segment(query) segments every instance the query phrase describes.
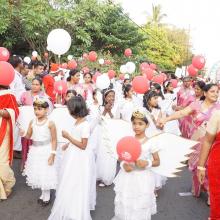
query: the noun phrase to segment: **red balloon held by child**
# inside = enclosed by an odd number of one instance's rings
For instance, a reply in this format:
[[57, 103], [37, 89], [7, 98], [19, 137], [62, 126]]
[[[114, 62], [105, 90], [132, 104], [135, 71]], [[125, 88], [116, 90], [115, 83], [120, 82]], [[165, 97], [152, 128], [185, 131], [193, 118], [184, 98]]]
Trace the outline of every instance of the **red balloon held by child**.
[[141, 151], [141, 145], [139, 141], [133, 137], [132, 136], [128, 136], [119, 140], [119, 142], [117, 144], [117, 152], [119, 160], [125, 161], [128, 162], [134, 162], [140, 157]]

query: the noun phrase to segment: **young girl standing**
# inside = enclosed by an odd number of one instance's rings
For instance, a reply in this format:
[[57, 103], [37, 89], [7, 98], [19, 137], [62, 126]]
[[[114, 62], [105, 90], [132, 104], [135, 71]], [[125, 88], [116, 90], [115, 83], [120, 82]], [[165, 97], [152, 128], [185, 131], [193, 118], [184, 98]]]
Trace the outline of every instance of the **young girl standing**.
[[154, 144], [147, 137], [145, 133], [148, 126], [148, 121], [145, 115], [138, 111], [133, 113], [131, 118], [133, 130], [135, 133], [135, 138], [141, 143], [142, 147], [142, 151], [141, 155], [137, 161], [133, 163], [122, 162], [120, 170], [114, 181], [115, 186], [114, 189], [116, 194], [115, 201], [115, 216], [112, 220], [150, 220], [152, 215], [156, 213], [156, 200], [154, 192], [155, 186], [155, 180], [153, 172], [151, 170], [152, 165], [155, 167], [160, 165], [160, 159], [158, 154], [158, 150]]
[[32, 139], [32, 145], [29, 151], [23, 174], [27, 176], [26, 183], [33, 188], [39, 188], [42, 190], [42, 194], [38, 200], [38, 202], [44, 206], [48, 205], [50, 201], [50, 189], [56, 189], [57, 181], [56, 168], [55, 170], [54, 161], [56, 153], [57, 141], [56, 132], [56, 128], [53, 122], [48, 120], [47, 116], [49, 105], [45, 98], [42, 97], [37, 99], [33, 103], [34, 111], [36, 118], [31, 121], [25, 138]]
[[56, 192], [56, 197], [49, 220], [61, 220], [59, 219], [68, 220], [72, 219], [81, 220], [89, 220], [91, 219], [89, 207], [90, 175], [90, 154], [87, 148], [88, 139], [90, 135], [90, 131], [89, 124], [86, 120], [88, 113], [85, 102], [82, 97], [78, 96], [72, 98], [67, 102], [67, 106], [70, 114], [75, 120], [73, 120], [74, 125], [71, 134], [63, 130], [62, 133], [63, 137], [69, 141], [68, 145], [63, 146], [63, 150], [65, 150], [63, 157], [57, 191]]

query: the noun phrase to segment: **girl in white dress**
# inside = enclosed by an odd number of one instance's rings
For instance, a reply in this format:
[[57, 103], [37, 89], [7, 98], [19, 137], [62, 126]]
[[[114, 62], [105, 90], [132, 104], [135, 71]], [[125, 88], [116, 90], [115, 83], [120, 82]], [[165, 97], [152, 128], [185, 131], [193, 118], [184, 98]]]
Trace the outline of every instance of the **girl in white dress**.
[[125, 85], [123, 89], [124, 97], [124, 98], [121, 103], [120, 112], [120, 118], [126, 121], [130, 122], [132, 114], [136, 107], [141, 107], [136, 105], [133, 99], [134, 92], [132, 86], [133, 85], [127, 84], [129, 85]]
[[[97, 180], [100, 181], [99, 186], [104, 187], [104, 186], [108, 186], [112, 184], [116, 174], [117, 160], [108, 152], [106, 147], [105, 146], [105, 139], [103, 135], [106, 133], [103, 130], [102, 121], [100, 118], [100, 122], [97, 126], [99, 136], [97, 137], [99, 141], [98, 140], [97, 155], [96, 165], [97, 169]], [[119, 109], [117, 105], [115, 105], [115, 91], [111, 89], [110, 89], [106, 91], [105, 92], [103, 98], [104, 103], [102, 104], [104, 105], [99, 108], [101, 118], [105, 118], [112, 119], [120, 118], [120, 114]]]
[[[163, 114], [158, 104], [159, 100], [158, 99], [159, 96], [157, 92], [150, 90], [148, 92], [144, 94], [143, 102], [146, 110], [147, 118], [149, 121], [149, 126], [146, 130], [146, 133], [147, 137], [151, 137], [158, 134], [162, 132], [162, 131], [159, 125], [158, 124], [159, 119], [161, 119], [163, 115]], [[167, 178], [163, 176], [159, 175], [155, 173], [155, 184], [156, 182], [155, 189], [155, 193], [157, 197], [157, 190], [159, 190], [166, 182]]]
[[133, 129], [135, 133], [135, 138], [141, 143], [142, 147], [142, 151], [140, 156], [138, 160], [134, 163], [122, 162], [120, 170], [114, 181], [115, 186], [114, 190], [116, 194], [115, 199], [115, 216], [112, 220], [150, 220], [152, 215], [156, 213], [156, 200], [154, 192], [155, 186], [155, 180], [153, 172], [151, 171], [151, 167], [159, 166], [160, 160], [157, 146], [148, 139], [145, 133], [148, 126], [148, 121], [145, 115], [138, 111], [133, 113], [131, 118]]
[[58, 183], [58, 187], [56, 193], [56, 198], [52, 209], [51, 214], [48, 219], [51, 220], [91, 220], [89, 205], [90, 177], [90, 155], [87, 148], [88, 139], [90, 135], [90, 131], [89, 124], [86, 119], [88, 112], [85, 102], [81, 96], [77, 96], [72, 98], [67, 102], [67, 106], [70, 114], [75, 120], [73, 120], [74, 125], [73, 130], [69, 133], [63, 130], [62, 133], [63, 137], [69, 141], [69, 144], [63, 146], [63, 150], [65, 151], [61, 168], [61, 174]]
[[38, 201], [42, 206], [48, 205], [50, 201], [50, 189], [56, 189], [57, 183], [57, 176], [56, 169], [54, 163], [56, 153], [57, 141], [56, 132], [56, 128], [53, 122], [48, 120], [47, 116], [49, 105], [47, 101], [42, 97], [35, 100], [33, 104], [34, 108], [34, 112], [36, 116], [36, 119], [31, 120], [27, 133], [25, 138], [33, 140], [33, 143], [29, 151], [23, 174], [27, 176], [26, 180], [27, 184], [33, 188], [41, 188], [42, 193]]
[[[174, 113], [173, 107], [174, 108], [177, 104], [177, 95], [174, 93], [172, 83], [171, 81], [166, 81], [164, 84], [164, 99], [161, 103], [160, 106], [163, 112], [168, 116]], [[181, 135], [181, 133], [179, 129], [179, 124], [178, 120], [174, 120], [169, 122], [164, 126], [164, 131], [170, 133], [177, 135]]]

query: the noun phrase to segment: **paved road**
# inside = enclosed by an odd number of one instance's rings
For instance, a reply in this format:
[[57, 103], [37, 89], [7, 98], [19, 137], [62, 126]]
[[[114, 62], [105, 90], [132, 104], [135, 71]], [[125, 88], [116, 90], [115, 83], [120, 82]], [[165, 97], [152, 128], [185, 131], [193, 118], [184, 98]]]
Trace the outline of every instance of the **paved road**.
[[[182, 177], [168, 180], [167, 184], [160, 192], [158, 200], [158, 213], [152, 217], [152, 220], [207, 220], [209, 211], [209, 209], [206, 204], [206, 195], [204, 194], [200, 199], [196, 199], [191, 196], [181, 197], [177, 194], [180, 192], [186, 192], [190, 191], [190, 175], [186, 169], [181, 173]], [[50, 212], [52, 205], [43, 208], [36, 203], [37, 199], [41, 192], [37, 190], [33, 190], [25, 185], [25, 180], [19, 172], [19, 161], [15, 159], [14, 166], [14, 170], [16, 174], [17, 182], [12, 195], [11, 194], [11, 198], [6, 201], [0, 203], [0, 220], [46, 220]], [[112, 187], [107, 188], [103, 189], [98, 188], [98, 194], [96, 211], [92, 213], [93, 220], [110, 220], [114, 213], [114, 205], [113, 207], [114, 193]]]

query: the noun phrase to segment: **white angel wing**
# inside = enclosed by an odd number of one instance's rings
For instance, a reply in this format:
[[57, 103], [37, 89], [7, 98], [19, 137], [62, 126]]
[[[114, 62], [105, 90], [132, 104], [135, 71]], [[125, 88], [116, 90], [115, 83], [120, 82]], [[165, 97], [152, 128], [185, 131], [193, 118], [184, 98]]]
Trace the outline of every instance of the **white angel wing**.
[[62, 137], [62, 130], [65, 130], [70, 133], [73, 128], [73, 127], [75, 120], [73, 117], [71, 117], [69, 113], [67, 108], [65, 107], [57, 107], [59, 108], [55, 108], [49, 116], [49, 119], [55, 123], [56, 128], [57, 132], [57, 136], [58, 142], [66, 143], [67, 141], [66, 139]]
[[122, 138], [126, 136], [134, 136], [133, 129], [132, 131], [131, 123], [128, 122], [120, 119], [107, 119], [103, 117], [102, 118], [101, 122], [102, 126], [102, 136], [104, 143], [103, 143], [108, 150], [109, 153], [112, 154], [113, 157], [118, 158], [118, 156], [116, 152], [116, 148], [118, 141]]
[[154, 144], [156, 144], [159, 149], [160, 162], [160, 166], [156, 167], [152, 167], [152, 171], [161, 175], [168, 177], [176, 177], [175, 173], [180, 172], [181, 168], [185, 166], [182, 162], [188, 160], [187, 154], [188, 155], [193, 152], [192, 147], [199, 143], [198, 142], [186, 139], [173, 134], [167, 133], [162, 133], [160, 134], [155, 136], [151, 138], [151, 142], [152, 140]]
[[35, 118], [33, 106], [21, 106], [23, 107], [19, 107], [19, 116], [17, 120], [17, 123], [21, 129], [22, 128], [25, 132], [27, 132], [29, 125], [30, 121]]
[[[175, 173], [180, 172], [182, 167], [186, 166], [180, 162], [188, 160], [187, 154], [188, 155], [193, 152], [192, 147], [199, 143], [198, 142], [186, 139], [173, 134], [167, 133], [160, 133], [150, 138], [151, 143], [156, 145], [158, 149], [159, 154], [160, 158], [160, 166], [156, 167], [151, 167], [152, 171], [160, 175], [168, 177], [176, 177]], [[122, 120], [106, 119], [102, 118], [102, 135], [104, 140], [104, 144], [107, 148], [109, 153], [116, 158], [118, 158], [116, 151], [117, 144], [120, 139], [126, 136], [134, 136], [134, 132], [132, 130], [131, 123]]]

